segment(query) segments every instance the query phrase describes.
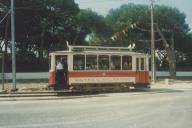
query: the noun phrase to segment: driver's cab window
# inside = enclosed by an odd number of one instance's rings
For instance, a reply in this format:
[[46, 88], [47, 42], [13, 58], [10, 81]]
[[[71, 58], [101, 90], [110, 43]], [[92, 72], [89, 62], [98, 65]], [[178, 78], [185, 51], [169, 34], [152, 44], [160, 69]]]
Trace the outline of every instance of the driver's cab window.
[[143, 58], [136, 58], [136, 70], [145, 70], [145, 59]]

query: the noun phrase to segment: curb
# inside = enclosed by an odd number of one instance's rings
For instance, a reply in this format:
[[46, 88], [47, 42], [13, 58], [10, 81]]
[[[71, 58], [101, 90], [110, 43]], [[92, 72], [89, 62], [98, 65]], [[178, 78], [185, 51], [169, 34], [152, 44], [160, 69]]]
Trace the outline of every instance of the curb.
[[88, 95], [74, 96], [52, 96], [38, 97], [5, 97], [1, 98], [0, 96], [0, 101], [24, 101], [39, 100], [54, 100], [69, 99], [76, 99], [83, 98], [98, 97], [105, 97], [105, 95], [100, 94], [98, 95]]
[[26, 91], [12, 92], [0, 91], [0, 99], [3, 98], [18, 97], [39, 97], [54, 96], [59, 96], [73, 94], [73, 92], [69, 90], [64, 90], [62, 91]]
[[69, 99], [82, 98], [95, 97], [99, 97], [103, 94], [85, 94], [77, 92], [73, 92], [70, 90], [65, 90], [61, 91], [34, 91], [18, 92], [1, 92], [0, 90], [0, 101], [12, 101], [29, 100], [50, 100]]

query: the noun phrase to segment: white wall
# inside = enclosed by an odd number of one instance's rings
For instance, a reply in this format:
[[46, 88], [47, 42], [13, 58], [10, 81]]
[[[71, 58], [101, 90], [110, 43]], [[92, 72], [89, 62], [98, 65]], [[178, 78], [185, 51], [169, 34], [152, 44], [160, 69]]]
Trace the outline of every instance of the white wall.
[[[27, 73], [16, 73], [16, 79], [48, 79], [48, 73], [46, 72], [41, 72], [35, 73], [37, 72], [29, 73], [31, 72]], [[12, 73], [6, 73], [5, 77], [6, 76], [5, 80], [6, 79], [12, 79]]]

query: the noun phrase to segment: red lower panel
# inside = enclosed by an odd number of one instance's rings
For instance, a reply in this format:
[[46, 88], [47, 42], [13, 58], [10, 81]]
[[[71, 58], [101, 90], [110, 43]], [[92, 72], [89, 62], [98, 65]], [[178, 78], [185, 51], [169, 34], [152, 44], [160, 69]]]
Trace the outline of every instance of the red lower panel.
[[149, 73], [146, 71], [136, 71], [135, 75], [136, 79], [136, 83], [144, 84], [145, 83], [149, 83]]
[[53, 72], [49, 72], [49, 79], [48, 77], [49, 81], [50, 86], [51, 85], [55, 85], [56, 83], [56, 74], [54, 70]]
[[149, 78], [148, 71], [71, 71], [73, 72], [69, 72], [69, 78], [88, 77], [136, 77], [136, 83], [144, 84], [149, 83]]

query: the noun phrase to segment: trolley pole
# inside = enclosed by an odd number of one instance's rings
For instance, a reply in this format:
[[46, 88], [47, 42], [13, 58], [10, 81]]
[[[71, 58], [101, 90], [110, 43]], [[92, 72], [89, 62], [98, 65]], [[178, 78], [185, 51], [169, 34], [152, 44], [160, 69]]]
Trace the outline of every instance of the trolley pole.
[[13, 85], [11, 91], [16, 91], [17, 90], [16, 87], [16, 64], [15, 49], [15, 21], [14, 6], [14, 0], [11, 0], [11, 37], [12, 51], [12, 79]]
[[154, 0], [151, 0], [151, 82], [154, 83], [155, 83], [156, 79], [156, 70], [155, 55], [155, 49], [154, 34], [154, 21], [153, 10], [154, 6], [153, 8], [154, 4]]

